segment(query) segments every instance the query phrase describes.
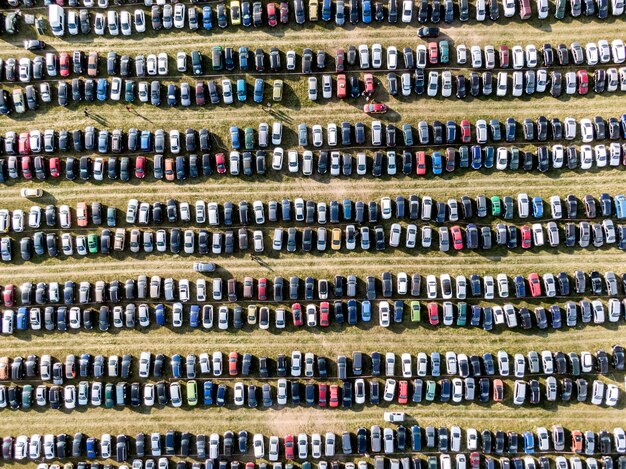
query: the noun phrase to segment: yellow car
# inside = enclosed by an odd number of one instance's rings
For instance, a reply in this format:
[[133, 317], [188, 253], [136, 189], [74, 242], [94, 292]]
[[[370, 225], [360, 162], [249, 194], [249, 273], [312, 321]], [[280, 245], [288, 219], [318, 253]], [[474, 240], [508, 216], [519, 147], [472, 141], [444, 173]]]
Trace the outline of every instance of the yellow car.
[[248, 324], [256, 324], [257, 320], [257, 306], [255, 305], [249, 305], [247, 309], [247, 320]]
[[231, 24], [234, 25], [240, 25], [241, 23], [241, 9], [239, 0], [231, 0], [230, 5], [230, 10]]
[[318, 0], [309, 0], [309, 20], [312, 21], [318, 21]]
[[334, 250], [341, 250], [342, 233], [341, 229], [335, 227], [332, 231], [332, 235], [331, 248]]
[[273, 90], [273, 101], [278, 102], [282, 101], [283, 87], [283, 81], [281, 80], [276, 80], [274, 81]]

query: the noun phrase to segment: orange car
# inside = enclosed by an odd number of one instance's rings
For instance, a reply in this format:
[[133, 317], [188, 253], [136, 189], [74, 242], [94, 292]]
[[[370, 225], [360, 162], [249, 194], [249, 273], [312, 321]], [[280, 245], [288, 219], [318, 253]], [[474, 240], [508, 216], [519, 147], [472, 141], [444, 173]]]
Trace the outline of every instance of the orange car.
[[80, 201], [77, 205], [76, 209], [77, 223], [79, 227], [86, 227], [88, 223], [88, 209], [86, 203]]
[[8, 380], [9, 378], [9, 358], [5, 356], [0, 358], [0, 380]]
[[571, 447], [571, 451], [577, 453], [582, 453], [583, 449], [583, 444], [584, 440], [582, 432], [578, 430], [574, 430], [571, 432], [572, 442]]
[[493, 400], [497, 402], [501, 402], [503, 400], [504, 396], [504, 388], [503, 381], [500, 379], [495, 379], [493, 382]]
[[232, 376], [237, 376], [238, 372], [238, 353], [236, 352], [231, 352], [229, 355], [229, 375]]
[[173, 181], [175, 180], [174, 159], [172, 158], [167, 158], [166, 157], [164, 167], [165, 165], [165, 177], [167, 181]]

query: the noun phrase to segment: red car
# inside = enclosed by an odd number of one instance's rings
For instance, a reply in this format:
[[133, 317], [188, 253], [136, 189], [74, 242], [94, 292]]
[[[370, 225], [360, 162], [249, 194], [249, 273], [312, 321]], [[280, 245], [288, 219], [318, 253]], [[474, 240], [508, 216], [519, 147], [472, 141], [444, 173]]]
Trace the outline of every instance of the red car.
[[251, 462], [247, 462], [245, 466], [245, 469], [255, 469], [255, 463]]
[[272, 2], [271, 2], [267, 4], [267, 8], [268, 22], [269, 26], [273, 27], [277, 26], [278, 23], [276, 11], [276, 4]]
[[135, 167], [135, 177], [140, 179], [144, 179], [145, 175], [146, 160], [145, 156], [139, 156], [136, 158]]
[[331, 408], [335, 408], [339, 406], [339, 387], [336, 385], [331, 385], [330, 388], [330, 396], [329, 405]]
[[578, 93], [581, 95], [585, 95], [588, 93], [589, 83], [589, 78], [588, 74], [586, 70], [580, 70], [575, 74], [577, 75], [578, 85]]
[[293, 460], [294, 458], [294, 439], [293, 435], [289, 434], [284, 437], [284, 446], [285, 458], [289, 460]]
[[528, 280], [530, 288], [530, 292], [532, 297], [537, 297], [541, 296], [541, 282], [539, 277], [537, 273], [532, 273], [528, 275]]
[[463, 249], [463, 240], [461, 228], [458, 226], [454, 226], [450, 228], [450, 232], [452, 237], [453, 242], [453, 246], [455, 250], [459, 250]]
[[318, 389], [318, 405], [321, 407], [325, 407], [327, 404], [327, 394], [328, 386], [325, 384], [319, 384]]
[[532, 235], [530, 227], [528, 225], [524, 225], [520, 228], [521, 238], [521, 247], [525, 249], [529, 249], [531, 247], [531, 243]]
[[59, 59], [59, 63], [60, 75], [63, 77], [68, 77], [70, 74], [70, 67], [71, 67], [69, 54], [65, 52], [64, 52], [60, 54]]
[[288, 23], [289, 19], [289, 7], [287, 2], [281, 2], [280, 7], [280, 21], [283, 25], [284, 24]]
[[470, 453], [470, 468], [473, 469], [479, 469], [480, 465], [480, 453], [476, 451]]
[[14, 300], [15, 288], [13, 284], [9, 284], [7, 285], [6, 285], [3, 292], [3, 296], [4, 306], [7, 307], [12, 307], [14, 304]]
[[365, 87], [364, 94], [366, 96], [372, 96], [374, 92], [374, 82], [373, 75], [370, 73], [366, 73], [364, 76]]
[[267, 299], [267, 279], [265, 278], [260, 278], [258, 281], [258, 300], [261, 301], [266, 301]]
[[505, 45], [501, 45], [499, 51], [499, 57], [500, 67], [503, 68], [508, 68], [509, 66], [509, 62], [510, 54], [509, 47]]
[[301, 305], [298, 303], [294, 303], [292, 306], [292, 314], [294, 326], [301, 326], [303, 325], [302, 312]]
[[417, 151], [416, 154], [416, 174], [419, 175], [425, 175], [426, 173], [426, 159], [425, 152], [423, 151]]
[[439, 324], [439, 311], [438, 304], [434, 302], [431, 302], [427, 304], [428, 310], [428, 315], [430, 324], [434, 326]]
[[238, 353], [236, 352], [231, 352], [229, 355], [229, 375], [232, 376], [237, 376], [238, 372], [238, 366], [237, 368], [238, 360]]
[[28, 156], [23, 156], [21, 159], [21, 164], [22, 174], [25, 179], [30, 180], [33, 178], [33, 177], [31, 169], [31, 158]]
[[346, 98], [347, 94], [347, 90], [346, 86], [347, 82], [345, 74], [339, 74], [337, 77], [337, 90], [336, 94], [339, 99], [343, 99]]
[[30, 152], [30, 137], [28, 132], [23, 132], [19, 134], [18, 143], [18, 151], [20, 155], [28, 155]]
[[319, 325], [322, 326], [329, 326], [330, 307], [328, 302], [322, 302], [320, 305], [320, 320]]
[[469, 121], [465, 119], [463, 121], [462, 119], [460, 126], [461, 132], [461, 139], [462, 143], [470, 143], [471, 141], [471, 126]]
[[223, 153], [218, 153], [215, 155], [216, 163], [216, 169], [219, 174], [225, 174], [226, 172], [226, 166], [225, 157]]
[[438, 44], [435, 42], [430, 42], [428, 45], [429, 64], [437, 64], [438, 62]]
[[400, 404], [407, 404], [408, 400], [408, 381], [404, 380], [400, 380], [398, 384], [399, 385], [398, 402]]
[[60, 158], [58, 157], [53, 157], [49, 159], [49, 171], [51, 176], [54, 177], [59, 177], [60, 175]]
[[382, 114], [387, 112], [387, 107], [385, 104], [381, 103], [367, 103], [369, 104], [365, 104], [363, 108], [363, 112], [370, 114]]

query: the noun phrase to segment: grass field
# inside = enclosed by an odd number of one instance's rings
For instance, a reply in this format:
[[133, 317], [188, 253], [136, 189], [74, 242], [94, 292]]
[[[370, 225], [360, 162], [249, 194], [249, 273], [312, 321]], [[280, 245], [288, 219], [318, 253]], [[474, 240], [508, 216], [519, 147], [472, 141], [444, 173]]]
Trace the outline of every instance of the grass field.
[[[619, 327], [589, 326], [546, 333], [507, 331], [492, 333], [474, 329], [414, 327], [332, 328], [328, 331], [287, 331], [280, 333], [247, 330], [225, 333], [191, 331], [177, 332], [167, 328], [114, 333], [38, 334], [2, 338], [2, 355], [91, 353], [139, 355], [142, 350], [180, 354], [235, 350], [273, 357], [296, 349], [333, 357], [353, 350], [410, 353], [452, 350], [469, 354], [503, 349], [511, 353], [533, 350], [596, 351], [624, 341], [626, 327], [621, 322]], [[537, 173], [460, 171], [440, 177], [356, 178], [339, 178], [275, 175], [265, 178], [211, 178], [174, 184], [147, 179], [140, 183], [105, 183], [57, 181], [40, 184], [47, 192], [42, 205], [98, 201], [124, 209], [129, 198], [152, 202], [173, 197], [181, 201], [248, 201], [303, 197], [317, 200], [375, 200], [383, 196], [429, 195], [442, 200], [463, 195], [516, 195], [519, 191], [543, 197], [625, 192], [623, 169]], [[332, 278], [335, 274], [379, 275], [383, 271], [431, 274], [506, 273], [510, 275], [564, 271], [572, 273], [575, 269], [623, 272], [626, 254], [616, 249], [544, 249], [528, 252], [515, 251], [466, 252], [454, 254], [395, 251], [360, 253], [339, 252], [320, 256], [296, 254], [264, 255], [262, 265], [241, 254], [219, 257], [217, 275], [227, 277], [295, 275]], [[0, 434], [9, 434], [83, 431], [91, 435], [181, 430], [204, 434], [242, 429], [270, 434], [353, 430], [362, 425], [382, 424], [383, 411], [400, 405], [339, 410], [287, 407], [283, 409], [158, 409], [122, 410], [92, 409], [70, 412], [0, 411]], [[335, 48], [364, 43], [415, 47], [420, 41], [413, 26], [383, 24], [343, 29], [324, 25], [257, 30], [234, 29], [211, 34], [163, 31], [133, 38], [44, 38], [53, 51], [98, 50], [102, 55], [110, 50], [131, 54], [200, 50], [206, 54], [212, 45], [290, 49], [323, 48], [333, 55]], [[380, 85], [376, 97], [388, 103], [393, 111], [382, 117], [383, 122], [408, 123], [487, 118], [566, 117], [621, 116], [626, 101], [622, 93], [565, 98], [537, 97], [500, 101], [493, 97], [461, 101], [416, 97], [400, 99], [385, 96]], [[516, 408], [509, 402], [484, 406], [435, 403], [408, 407], [407, 413], [421, 425], [444, 425], [521, 431], [559, 423], [567, 428], [600, 430], [622, 425], [626, 419], [623, 394], [617, 409], [575, 403]], [[43, 281], [123, 279], [141, 274], [196, 279], [191, 267], [195, 256], [163, 255], [47, 259], [43, 262], [2, 265], [0, 284]], [[511, 21], [442, 25], [442, 34], [454, 44], [552, 44], [616, 39], [623, 35], [623, 19], [582, 18], [566, 21], [527, 22]], [[127, 112], [123, 105], [91, 105], [88, 109], [106, 121], [108, 129], [207, 127], [220, 143], [227, 142], [229, 125], [258, 127], [258, 123], [273, 121], [260, 106], [251, 104], [184, 109], [137, 105], [136, 112]], [[292, 130], [300, 123], [371, 122], [361, 111], [364, 99], [311, 103], [306, 100], [305, 78], [288, 76], [289, 100], [275, 108], [287, 113]], [[97, 124], [83, 117], [83, 106], [72, 105], [65, 109], [55, 106], [0, 119], [0, 132], [36, 129], [74, 129]], [[19, 189], [36, 185], [23, 183], [0, 187], [0, 206], [28, 210], [32, 202], [19, 198]], [[25, 32], [18, 37], [0, 41], [0, 58], [24, 56], [20, 41], [33, 35]], [[285, 148], [295, 145], [295, 134], [287, 133]], [[624, 373], [605, 378], [623, 385]]]

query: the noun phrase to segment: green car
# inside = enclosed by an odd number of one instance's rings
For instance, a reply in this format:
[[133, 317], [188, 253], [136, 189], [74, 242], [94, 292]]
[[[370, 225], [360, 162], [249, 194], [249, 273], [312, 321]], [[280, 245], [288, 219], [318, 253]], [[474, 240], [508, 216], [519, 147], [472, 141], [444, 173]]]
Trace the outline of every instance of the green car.
[[566, 5], [566, 0], [556, 0], [556, 7], [554, 16], [558, 19], [563, 19], [565, 15]]
[[115, 404], [114, 393], [115, 389], [113, 384], [111, 383], [107, 383], [105, 387], [105, 393], [104, 391], [105, 401], [105, 408], [113, 408]]
[[426, 469], [438, 469], [438, 462], [436, 457], [434, 456], [428, 456], [428, 460], [427, 464], [428, 468]]
[[187, 396], [187, 401], [188, 405], [193, 406], [197, 405], [198, 401], [197, 396], [197, 383], [195, 380], [192, 380], [188, 381], [186, 386]]
[[501, 212], [501, 201], [499, 196], [493, 196], [490, 198], [492, 210], [492, 216], [500, 216]]
[[467, 303], [463, 302], [459, 302], [457, 306], [458, 311], [458, 315], [456, 323], [457, 326], [465, 326], [466, 324], [467, 310]]
[[425, 399], [428, 401], [434, 401], [436, 393], [436, 382], [434, 381], [428, 380], [426, 386], [426, 392]]
[[89, 253], [92, 254], [97, 254], [98, 252], [98, 236], [95, 234], [89, 234], [88, 237], [88, 245]]
[[246, 150], [252, 150], [254, 147], [254, 130], [250, 127], [246, 127], [244, 132], [245, 134], [245, 141], [244, 145]]
[[23, 409], [27, 409], [31, 407], [31, 401], [33, 389], [33, 385], [27, 384], [23, 386], [22, 391], [22, 403], [21, 405]]
[[415, 322], [419, 322], [420, 320], [420, 312], [421, 310], [419, 301], [411, 301], [410, 305], [411, 315], [411, 321]]
[[443, 40], [439, 42], [439, 58], [441, 63], [449, 63], [449, 44], [447, 40]]

